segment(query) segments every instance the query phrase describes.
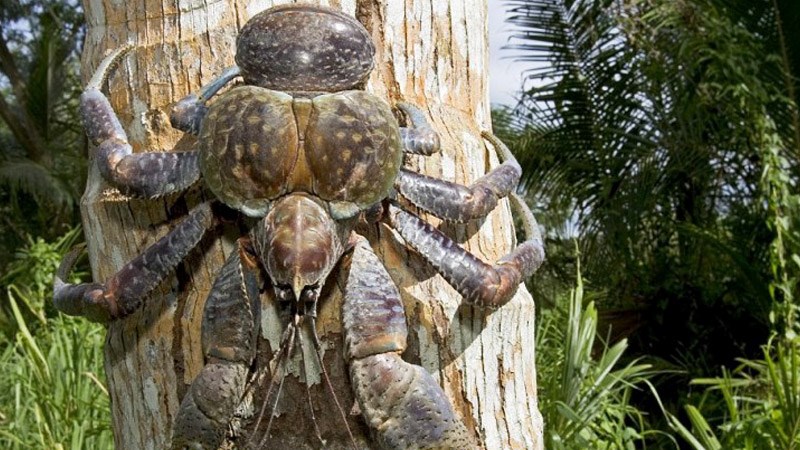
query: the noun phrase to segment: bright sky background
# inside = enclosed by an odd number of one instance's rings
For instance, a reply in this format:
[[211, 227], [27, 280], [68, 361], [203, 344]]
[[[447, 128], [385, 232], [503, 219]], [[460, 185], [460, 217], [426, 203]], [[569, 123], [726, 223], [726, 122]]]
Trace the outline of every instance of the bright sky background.
[[508, 43], [508, 38], [510, 34], [511, 26], [503, 22], [506, 15], [506, 4], [501, 0], [488, 0], [489, 18], [490, 64], [489, 74], [490, 78], [490, 96], [492, 104], [502, 104], [513, 106], [516, 102], [516, 98], [522, 84], [522, 72], [525, 67], [524, 63], [514, 62], [511, 56], [515, 54], [513, 50], [501, 50], [502, 47]]

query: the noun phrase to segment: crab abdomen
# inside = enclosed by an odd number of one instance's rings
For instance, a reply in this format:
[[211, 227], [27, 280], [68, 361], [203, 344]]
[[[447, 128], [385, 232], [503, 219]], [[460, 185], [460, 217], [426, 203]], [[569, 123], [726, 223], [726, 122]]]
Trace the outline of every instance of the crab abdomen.
[[352, 88], [366, 79], [373, 67], [375, 49], [368, 31], [355, 18], [334, 9], [305, 4], [290, 4], [271, 8], [251, 18], [241, 31], [237, 43], [236, 61], [247, 83], [273, 89], [301, 91], [320, 91], [333, 92]]
[[290, 192], [306, 192], [328, 202], [345, 205], [344, 210], [357, 211], [369, 207], [387, 196], [401, 167], [402, 153], [399, 127], [388, 105], [364, 91], [350, 91], [307, 98], [295, 98], [285, 93], [252, 86], [243, 86], [231, 90], [211, 105], [200, 133], [201, 169], [207, 185], [217, 197], [228, 205], [252, 216], [265, 216], [272, 201]]

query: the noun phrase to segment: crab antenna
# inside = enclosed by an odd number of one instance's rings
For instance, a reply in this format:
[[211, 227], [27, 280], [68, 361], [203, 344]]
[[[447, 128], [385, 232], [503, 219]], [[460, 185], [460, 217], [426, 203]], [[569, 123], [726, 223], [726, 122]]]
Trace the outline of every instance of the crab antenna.
[[252, 432], [251, 437], [249, 441], [252, 441], [256, 435], [264, 415], [271, 394], [276, 382], [279, 373], [283, 371], [284, 358], [285, 358], [287, 351], [287, 340], [293, 335], [292, 331], [293, 325], [291, 323], [284, 332], [281, 338], [277, 359], [273, 373], [257, 420]]
[[308, 374], [305, 365], [305, 358], [304, 360], [305, 352], [302, 350], [305, 348], [302, 331], [298, 335], [299, 343], [301, 351], [301, 357], [302, 363], [301, 367], [306, 389], [306, 396], [313, 424], [315, 429], [316, 435], [319, 440], [321, 445], [324, 447], [324, 441], [315, 415], [313, 402], [311, 397], [310, 386], [308, 379]]
[[262, 449], [269, 438], [269, 435], [277, 407], [278, 401], [279, 401], [286, 377], [286, 367], [291, 359], [294, 347], [294, 342], [298, 332], [298, 327], [290, 324], [293, 331], [291, 333], [288, 345], [288, 349], [283, 367], [282, 375], [271, 411], [269, 421], [263, 437], [257, 448]]
[[120, 60], [124, 57], [127, 52], [133, 48], [133, 44], [127, 43], [113, 51], [103, 59], [92, 77], [86, 87], [87, 90], [92, 89], [100, 90], [103, 84], [106, 80], [111, 68]]
[[326, 369], [322, 360], [320, 339], [317, 334], [315, 316], [309, 316], [310, 326], [312, 333], [312, 337], [315, 353], [319, 362], [321, 370], [327, 386], [333, 398], [337, 408], [343, 420], [347, 432], [354, 449], [358, 450], [358, 447], [348, 424], [346, 415], [336, 395]]

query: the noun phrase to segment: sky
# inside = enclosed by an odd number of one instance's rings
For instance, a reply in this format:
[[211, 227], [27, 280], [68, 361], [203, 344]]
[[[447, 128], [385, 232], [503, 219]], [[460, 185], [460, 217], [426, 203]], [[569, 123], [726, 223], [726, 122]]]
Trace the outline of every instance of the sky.
[[515, 53], [510, 50], [502, 50], [503, 46], [507, 44], [511, 26], [504, 23], [506, 6], [502, 0], [488, 0], [489, 12], [490, 68], [489, 72], [490, 82], [490, 96], [492, 104], [503, 104], [512, 106], [516, 103], [515, 99], [522, 83], [522, 72], [525, 67], [524, 63], [514, 62], [511, 56]]

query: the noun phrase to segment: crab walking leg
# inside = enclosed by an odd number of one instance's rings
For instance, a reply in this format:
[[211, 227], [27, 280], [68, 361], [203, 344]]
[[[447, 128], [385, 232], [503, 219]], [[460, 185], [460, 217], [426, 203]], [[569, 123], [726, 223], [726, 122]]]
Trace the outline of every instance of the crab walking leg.
[[259, 269], [256, 261], [245, 249], [248, 245], [247, 237], [238, 240], [238, 249], [226, 261], [214, 283], [206, 303], [202, 325], [202, 340], [206, 364], [193, 382], [183, 399], [174, 426], [172, 448], [177, 449], [190, 448], [215, 449], [219, 447], [227, 432], [228, 426], [244, 393], [248, 371], [255, 355], [256, 328], [259, 288]]
[[521, 174], [521, 167], [506, 146], [493, 135], [484, 132], [483, 136], [497, 148], [502, 164], [477, 180], [469, 187], [419, 174], [411, 171], [401, 170], [395, 185], [398, 191], [406, 198], [420, 208], [440, 218], [451, 221], [462, 222], [484, 217], [496, 207], [499, 199], [507, 196], [517, 187]]
[[128, 51], [130, 47], [122, 47], [109, 55], [103, 60], [80, 98], [80, 112], [89, 141], [95, 146], [99, 168], [104, 178], [127, 195], [152, 198], [183, 190], [195, 183], [200, 175], [197, 152], [153, 153], [145, 153], [133, 154], [128, 138], [106, 96], [100, 90], [111, 67]]
[[361, 411], [381, 447], [387, 449], [451, 448], [465, 449], [477, 447], [462, 422], [455, 416], [451, 404], [434, 378], [421, 367], [403, 361], [399, 354], [405, 349], [407, 332], [403, 308], [399, 293], [385, 269], [364, 238], [358, 237], [352, 256], [345, 292], [343, 311], [346, 353], [352, 385]]
[[213, 80], [208, 84], [202, 87], [199, 95], [195, 93], [190, 94], [180, 100], [174, 105], [170, 115], [170, 120], [172, 127], [196, 136], [199, 134], [202, 122], [208, 110], [205, 103], [221, 89], [240, 74], [240, 69], [236, 66], [232, 66], [224, 71], [221, 75]]
[[540, 266], [544, 259], [543, 243], [534, 219], [526, 205], [515, 195], [511, 195], [512, 203], [521, 211], [527, 239], [516, 248], [493, 265], [485, 263], [459, 246], [443, 233], [414, 215], [401, 209], [392, 203], [389, 207], [389, 219], [392, 225], [413, 249], [418, 252], [462, 295], [465, 302], [483, 307], [500, 307], [509, 301], [522, 281], [529, 276]]
[[412, 127], [401, 127], [400, 129], [403, 148], [406, 153], [425, 155], [430, 155], [440, 151], [440, 140], [438, 135], [433, 129], [427, 121], [422, 111], [412, 104], [402, 102], [397, 104], [398, 108], [406, 115]]
[[126, 265], [104, 283], [92, 283], [70, 284], [65, 281], [77, 259], [79, 248], [69, 253], [61, 263], [56, 275], [54, 285], [54, 304], [57, 309], [68, 315], [83, 316], [95, 322], [106, 322], [127, 316], [140, 307], [144, 297], [152, 291], [185, 257], [198, 243], [215, 222], [211, 206], [207, 203], [203, 203], [192, 210], [188, 217], [167, 234]]

